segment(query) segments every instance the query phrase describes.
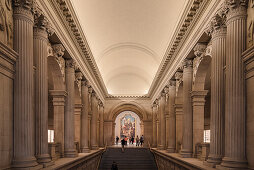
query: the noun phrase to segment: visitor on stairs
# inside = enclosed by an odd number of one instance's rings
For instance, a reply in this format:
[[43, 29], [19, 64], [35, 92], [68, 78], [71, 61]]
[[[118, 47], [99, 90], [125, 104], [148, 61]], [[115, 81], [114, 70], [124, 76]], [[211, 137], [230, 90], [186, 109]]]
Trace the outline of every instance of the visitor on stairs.
[[136, 146], [139, 146], [139, 138], [137, 134], [136, 141]]
[[116, 145], [118, 145], [119, 139], [118, 135], [117, 137], [116, 135]]
[[140, 143], [142, 147], [143, 145], [144, 139], [143, 134], [140, 138]]
[[124, 148], [125, 142], [124, 137], [121, 141], [122, 148], [122, 152], [124, 152]]
[[114, 160], [113, 163], [111, 167], [111, 170], [118, 170], [118, 167], [116, 162]]

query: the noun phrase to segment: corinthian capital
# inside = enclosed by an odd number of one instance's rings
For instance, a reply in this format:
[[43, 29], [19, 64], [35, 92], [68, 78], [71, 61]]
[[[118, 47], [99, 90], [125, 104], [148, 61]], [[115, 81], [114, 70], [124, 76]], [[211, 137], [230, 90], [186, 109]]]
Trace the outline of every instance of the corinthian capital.
[[65, 67], [69, 68], [67, 67], [71, 68], [74, 68], [75, 66], [75, 61], [72, 59], [67, 59], [65, 63]]
[[52, 45], [53, 53], [54, 57], [58, 58], [63, 56], [65, 51], [65, 49], [62, 44], [54, 44], [56, 45]]
[[192, 59], [184, 59], [183, 64], [182, 62], [183, 68], [193, 67], [191, 66], [193, 66], [193, 62]]
[[20, 7], [24, 8], [28, 10], [32, 9], [34, 4], [34, 0], [13, 0], [13, 3], [14, 7]]
[[34, 15], [34, 27], [36, 31], [36, 27], [37, 28], [39, 29], [47, 32], [49, 36], [53, 34], [54, 32], [54, 31], [46, 16], [38, 9], [38, 11], [37, 9]]
[[175, 74], [175, 78], [177, 81], [182, 80], [183, 74], [182, 72], [177, 71]]
[[226, 4], [228, 8], [227, 18], [227, 22], [228, 21], [234, 18], [235, 19], [237, 19], [239, 17], [246, 17], [247, 13], [248, 0], [226, 0]]
[[194, 50], [194, 52], [195, 56], [200, 57], [204, 54], [205, 54], [207, 45], [202, 43], [197, 43], [193, 50]]
[[174, 80], [169, 80], [169, 86], [176, 86], [176, 81]]

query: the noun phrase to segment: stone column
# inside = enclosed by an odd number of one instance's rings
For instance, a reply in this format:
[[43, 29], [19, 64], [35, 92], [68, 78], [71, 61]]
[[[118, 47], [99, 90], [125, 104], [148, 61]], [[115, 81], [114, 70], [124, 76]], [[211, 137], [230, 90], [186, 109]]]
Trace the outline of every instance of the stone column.
[[16, 69], [14, 85], [14, 124], [14, 133], [13, 154], [12, 169], [18, 169], [41, 168], [42, 166], [41, 164], [39, 167], [35, 157], [35, 144], [34, 119], [35, 117], [33, 107], [33, 45], [33, 28], [34, 18], [32, 12], [32, 1], [23, 1], [19, 0], [14, 2], [14, 16], [13, 14], [14, 22], [14, 36], [14, 49], [19, 55], [16, 64]]
[[176, 117], [176, 151], [179, 152], [180, 152], [182, 144], [183, 132], [183, 105], [181, 104], [176, 104], [174, 105]]
[[210, 127], [210, 151], [207, 163], [213, 166], [221, 163], [224, 152], [224, 108], [225, 103], [224, 100], [224, 82], [225, 84], [224, 77], [224, 68], [226, 56], [226, 32], [225, 19], [217, 15], [212, 19], [211, 26], [211, 32], [209, 32], [213, 38], [211, 39], [212, 45], [212, 51], [211, 76], [211, 104]]
[[245, 98], [245, 88], [244, 71], [244, 67], [242, 59], [242, 53], [246, 47], [246, 17], [247, 13], [246, 9], [248, 1], [236, 0], [232, 1], [227, 1], [229, 9], [227, 15], [227, 19], [226, 23], [227, 27], [226, 46], [226, 89], [225, 130], [225, 155], [222, 161], [221, 166], [225, 168], [233, 168], [242, 169], [247, 168], [246, 151], [245, 143], [246, 135], [246, 121]]
[[33, 52], [34, 58], [34, 64], [36, 68], [35, 75], [35, 116], [36, 124], [35, 122], [36, 128], [36, 139], [35, 141], [36, 145], [36, 149], [35, 153], [38, 163], [43, 164], [44, 167], [52, 165], [51, 159], [48, 153], [48, 78], [47, 80], [48, 74], [48, 67], [47, 63], [48, 49], [48, 34], [49, 32], [47, 20], [43, 14], [35, 14], [35, 23], [33, 33], [33, 44], [34, 54]]
[[192, 149], [193, 143], [193, 123], [192, 104], [191, 98], [192, 82], [193, 71], [192, 64], [192, 60], [185, 59], [183, 63], [183, 138], [181, 154], [182, 157], [192, 157], [192, 153], [193, 153]]
[[81, 87], [81, 100], [83, 107], [82, 106], [81, 123], [81, 151], [82, 153], [86, 153], [90, 152], [89, 145], [89, 121], [88, 117], [89, 103], [89, 95], [88, 88], [89, 84], [87, 80], [83, 79], [82, 78]]
[[158, 103], [157, 99], [156, 99], [152, 106], [152, 112], [153, 116], [152, 114], [153, 118], [152, 116], [153, 120], [153, 137], [151, 138], [153, 138], [152, 142], [153, 141], [152, 147], [157, 147], [157, 115], [158, 107]]
[[205, 98], [208, 92], [207, 90], [202, 90], [204, 91], [193, 91], [191, 92], [193, 111], [193, 145], [194, 157], [198, 156], [197, 155], [196, 149], [196, 145], [199, 144], [203, 143], [204, 139], [204, 114]]
[[65, 97], [67, 96], [67, 92], [63, 90], [51, 90], [49, 91], [52, 98], [53, 107], [54, 117], [54, 142], [56, 143], [60, 143], [61, 145], [61, 149], [60, 154], [62, 158], [64, 155], [64, 115]]
[[175, 81], [171, 80], [170, 80], [169, 84], [168, 99], [169, 117], [168, 141], [167, 152], [172, 153], [174, 153], [176, 149], [176, 117], [174, 105], [175, 104], [176, 88], [175, 84], [176, 85]]
[[100, 133], [99, 140], [99, 145], [100, 147], [104, 147], [104, 107], [102, 102], [99, 103], [100, 109], [99, 115], [100, 119], [100, 123], [99, 127], [100, 131], [99, 135]]
[[161, 106], [159, 106], [160, 122], [160, 137], [159, 141], [160, 140], [158, 149], [163, 150], [165, 149], [166, 141], [166, 135], [165, 137], [166, 133], [165, 134], [166, 130], [166, 126], [165, 113], [165, 107], [166, 95], [164, 91], [164, 89], [162, 93], [161, 91], [161, 96], [159, 104]]
[[142, 120], [141, 121], [140, 125], [141, 131], [140, 138], [143, 134], [144, 136], [144, 124]]
[[74, 67], [75, 63], [74, 63], [73, 59], [67, 59], [66, 62], [65, 74], [66, 90], [68, 94], [66, 98], [65, 110], [65, 114], [64, 123], [65, 121], [64, 131], [65, 135], [64, 136], [65, 140], [64, 145], [64, 156], [67, 157], [75, 157], [78, 155], [77, 154], [74, 143], [74, 128], [75, 130], [74, 121], [74, 115], [75, 95], [74, 88], [75, 74]]
[[98, 149], [97, 132], [97, 124], [98, 116], [97, 118], [98, 108], [98, 103], [96, 97], [96, 93], [93, 91], [91, 98], [92, 96], [92, 110], [91, 125], [91, 146], [92, 150], [94, 150]]
[[160, 133], [159, 128], [160, 128], [159, 123], [159, 118], [157, 117], [159, 117], [158, 113], [159, 114], [157, 111], [156, 127], [156, 131], [157, 129], [156, 134], [157, 145], [156, 146], [158, 150], [159, 148], [159, 143], [160, 139], [159, 136], [160, 138], [159, 133]]

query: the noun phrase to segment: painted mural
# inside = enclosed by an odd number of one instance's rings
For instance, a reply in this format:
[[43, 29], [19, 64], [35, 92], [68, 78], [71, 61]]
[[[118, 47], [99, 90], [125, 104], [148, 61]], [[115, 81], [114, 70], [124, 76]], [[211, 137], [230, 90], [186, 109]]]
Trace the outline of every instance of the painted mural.
[[135, 137], [136, 133], [136, 121], [135, 117], [131, 116], [131, 114], [128, 114], [128, 113], [124, 115], [120, 120], [120, 136], [122, 139], [125, 135], [126, 136], [129, 138], [133, 136]]

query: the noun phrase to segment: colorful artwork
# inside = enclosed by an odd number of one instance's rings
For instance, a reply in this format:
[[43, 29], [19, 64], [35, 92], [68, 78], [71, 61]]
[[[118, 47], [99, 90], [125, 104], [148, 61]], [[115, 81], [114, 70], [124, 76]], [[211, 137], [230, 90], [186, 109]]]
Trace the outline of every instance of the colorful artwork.
[[120, 136], [122, 139], [125, 135], [126, 136], [129, 138], [133, 136], [135, 137], [136, 124], [136, 120], [135, 118], [130, 115], [132, 114], [125, 114], [120, 120]]

